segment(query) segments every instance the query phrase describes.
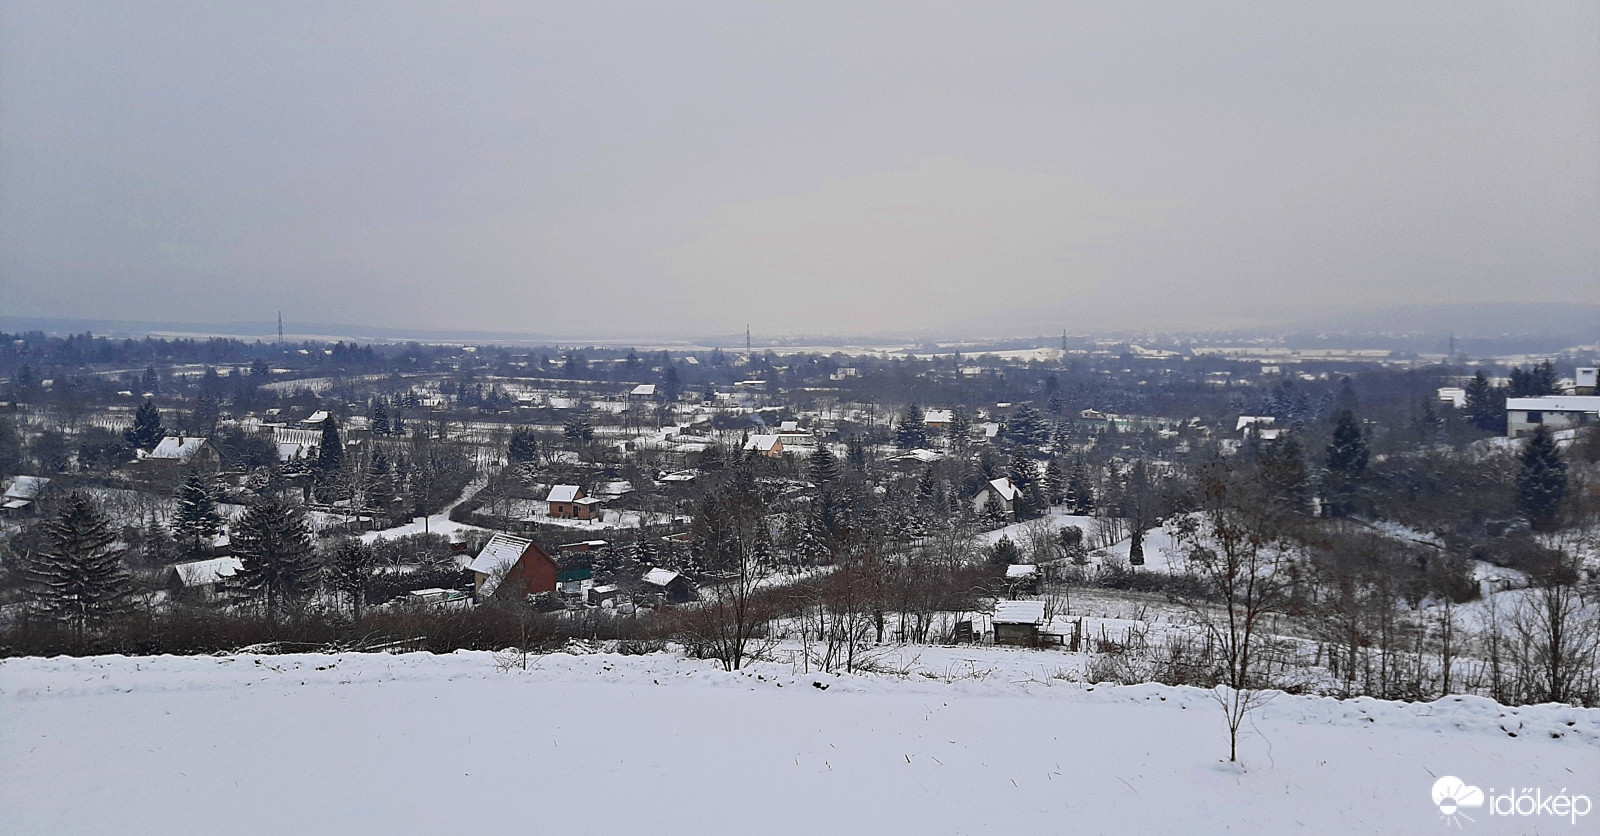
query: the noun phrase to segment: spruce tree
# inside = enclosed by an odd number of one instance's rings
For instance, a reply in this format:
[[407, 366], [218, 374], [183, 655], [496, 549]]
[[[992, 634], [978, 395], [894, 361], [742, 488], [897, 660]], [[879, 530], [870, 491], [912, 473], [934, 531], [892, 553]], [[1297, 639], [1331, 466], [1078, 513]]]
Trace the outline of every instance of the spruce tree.
[[353, 621], [356, 625], [360, 624], [367, 591], [372, 583], [374, 569], [377, 563], [377, 554], [375, 548], [351, 536], [340, 541], [328, 552], [323, 567], [330, 586], [345, 595], [350, 603]]
[[865, 472], [867, 465], [867, 451], [865, 442], [862, 436], [856, 435], [847, 442], [847, 463], [858, 472]]
[[1337, 416], [1331, 442], [1327, 449], [1328, 485], [1330, 497], [1330, 510], [1336, 515], [1347, 515], [1354, 512], [1356, 498], [1370, 455], [1358, 421], [1350, 410], [1341, 410]]
[[160, 413], [151, 400], [147, 399], [142, 405], [138, 407], [135, 413], [132, 427], [124, 432], [124, 436], [127, 441], [142, 450], [151, 451], [165, 436], [166, 432], [161, 423]]
[[1506, 427], [1505, 404], [1505, 392], [1491, 385], [1483, 371], [1479, 370], [1465, 388], [1466, 393], [1464, 411], [1469, 422], [1475, 427], [1481, 430], [1498, 433], [1504, 433]]
[[830, 485], [838, 481], [840, 474], [838, 462], [835, 456], [825, 445], [819, 444], [809, 458], [808, 465], [808, 473], [810, 481], [819, 487]]
[[1561, 505], [1566, 494], [1567, 466], [1556, 446], [1552, 433], [1541, 424], [1529, 438], [1522, 453], [1520, 470], [1517, 480], [1517, 508], [1535, 530], [1548, 531], [1556, 527]]
[[198, 554], [204, 545], [208, 546], [221, 527], [221, 518], [200, 473], [190, 473], [176, 491], [177, 506], [172, 521], [172, 526], [175, 536], [184, 542], [191, 555]]
[[1311, 485], [1307, 467], [1300, 444], [1292, 434], [1283, 434], [1278, 439], [1268, 442], [1262, 450], [1258, 464], [1261, 483], [1268, 496], [1294, 513], [1308, 513], [1311, 493]]
[[951, 422], [947, 432], [952, 442], [956, 445], [957, 449], [964, 449], [969, 442], [972, 425], [965, 408], [958, 405], [953, 408]]
[[1330, 470], [1353, 477], [1358, 477], [1363, 475], [1370, 456], [1358, 421], [1350, 410], [1343, 410], [1338, 414], [1331, 442], [1327, 450], [1327, 465]]
[[534, 461], [537, 459], [538, 443], [535, 433], [531, 428], [519, 427], [513, 429], [508, 446], [508, 459], [510, 463], [515, 464]]
[[1076, 515], [1090, 514], [1096, 506], [1097, 500], [1086, 462], [1081, 458], [1075, 461], [1070, 471], [1067, 486], [1067, 500]]
[[299, 510], [275, 496], [267, 496], [253, 504], [237, 523], [232, 538], [233, 549], [242, 566], [231, 582], [238, 597], [263, 604], [269, 618], [275, 618], [283, 609], [304, 599], [314, 591], [318, 582], [318, 567], [312, 547], [312, 535]]
[[1062, 503], [1066, 486], [1066, 478], [1058, 458], [1051, 456], [1046, 465], [1043, 480], [1043, 488], [1047, 501], [1052, 505]]
[[316, 468], [324, 474], [336, 473], [341, 468], [343, 461], [343, 446], [336, 420], [330, 415], [323, 423], [316, 462]]
[[80, 640], [85, 629], [127, 609], [132, 591], [130, 577], [117, 544], [117, 535], [108, 519], [85, 492], [73, 492], [54, 517], [43, 524], [43, 547], [26, 561], [24, 574], [30, 605], [35, 613], [67, 622]]
[[916, 403], [911, 403], [901, 417], [895, 433], [896, 445], [903, 449], [911, 449], [927, 447], [928, 442], [927, 429], [925, 415]]
[[377, 436], [386, 436], [390, 434], [390, 424], [387, 409], [381, 399], [374, 403], [371, 418], [372, 433]]

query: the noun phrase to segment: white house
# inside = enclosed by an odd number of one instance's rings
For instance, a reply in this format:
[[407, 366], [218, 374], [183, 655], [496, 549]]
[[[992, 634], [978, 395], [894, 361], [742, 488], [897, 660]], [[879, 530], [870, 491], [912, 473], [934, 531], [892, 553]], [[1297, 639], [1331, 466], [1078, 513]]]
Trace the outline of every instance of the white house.
[[1541, 425], [1555, 431], [1578, 428], [1600, 420], [1600, 396], [1580, 396], [1564, 395], [1523, 398], [1508, 398], [1506, 402], [1507, 418], [1507, 437], [1515, 438], [1531, 434]]
[[1008, 477], [1001, 477], [991, 481], [972, 499], [975, 512], [981, 515], [985, 513], [991, 502], [997, 503], [1001, 513], [1008, 518], [1014, 514], [1014, 504], [1021, 492]]

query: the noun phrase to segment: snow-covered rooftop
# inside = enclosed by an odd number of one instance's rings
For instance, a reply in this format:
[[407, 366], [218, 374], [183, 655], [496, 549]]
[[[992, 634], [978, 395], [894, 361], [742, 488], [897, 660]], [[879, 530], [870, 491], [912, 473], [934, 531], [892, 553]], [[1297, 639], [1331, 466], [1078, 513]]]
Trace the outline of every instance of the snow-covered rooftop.
[[656, 384], [641, 384], [631, 389], [631, 395], [636, 396], [654, 396], [656, 393]]
[[532, 544], [531, 540], [502, 533], [497, 533], [488, 541], [469, 567], [474, 572], [489, 575], [490, 579], [485, 582], [480, 592], [485, 596], [493, 594], [494, 588], [498, 583], [496, 576], [502, 571], [515, 564]]
[[1036, 576], [1038, 567], [1032, 564], [1013, 564], [1008, 566], [1005, 575], [1007, 579], [1018, 579]]
[[999, 624], [1029, 624], [1038, 625], [1043, 623], [1045, 619], [1045, 603], [1040, 601], [1020, 600], [1016, 601], [997, 601], [993, 622]]
[[192, 458], [207, 441], [206, 437], [198, 436], [169, 436], [162, 439], [146, 458], [186, 461]]
[[1511, 398], [1506, 399], [1506, 409], [1511, 410], [1527, 411], [1576, 412], [1595, 413], [1600, 411], [1600, 396], [1541, 396], [1543, 397]]
[[551, 502], [573, 502], [581, 491], [581, 487], [574, 485], [556, 485], [551, 488], [546, 501]]
[[999, 496], [1007, 501], [1013, 501], [1020, 495], [1020, 491], [1008, 477], [1002, 477], [989, 481], [989, 487], [996, 492]]
[[179, 564], [174, 567], [183, 586], [192, 587], [212, 585], [224, 579], [233, 577], [242, 567], [241, 561], [234, 557], [221, 557], [212, 559]]
[[665, 587], [675, 580], [679, 577], [681, 573], [658, 567], [650, 569], [643, 577], [643, 582], [656, 586]]
[[4, 498], [10, 499], [33, 500], [39, 493], [51, 480], [46, 477], [20, 475], [12, 478], [4, 493]]

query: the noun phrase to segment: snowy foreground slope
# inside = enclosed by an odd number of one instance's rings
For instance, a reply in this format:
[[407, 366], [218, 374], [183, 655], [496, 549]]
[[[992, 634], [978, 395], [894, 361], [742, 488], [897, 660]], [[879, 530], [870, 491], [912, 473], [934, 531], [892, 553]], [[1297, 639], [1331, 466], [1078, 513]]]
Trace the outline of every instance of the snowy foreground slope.
[[[908, 676], [805, 675], [789, 665], [763, 664], [736, 674], [674, 655], [557, 654], [530, 659], [530, 669], [500, 672], [490, 654], [11, 659], [0, 663], [0, 833], [929, 833], [1213, 833], [1218, 832], [1425, 833], [1455, 830], [1429, 798], [1436, 777], [1453, 774], [1489, 793], [1516, 787], [1600, 798], [1600, 712], [1549, 705], [1510, 710], [1474, 697], [1419, 704], [1281, 696], [1261, 711], [1242, 750], [1246, 769], [1228, 765], [1222, 715], [1204, 691], [1160, 686], [1090, 686], [1053, 679], [1037, 666], [1042, 654], [995, 648], [933, 649], [918, 659], [921, 671]], [[1580, 820], [1495, 816], [1477, 807], [1460, 824], [1467, 833], [1600, 832], [1600, 810]]]

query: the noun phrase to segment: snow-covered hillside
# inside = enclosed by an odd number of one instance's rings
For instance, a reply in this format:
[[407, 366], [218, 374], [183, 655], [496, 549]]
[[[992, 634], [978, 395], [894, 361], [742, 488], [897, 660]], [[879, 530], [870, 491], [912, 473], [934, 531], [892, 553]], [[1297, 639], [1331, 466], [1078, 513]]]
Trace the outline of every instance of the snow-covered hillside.
[[[675, 655], [556, 654], [530, 658], [528, 669], [499, 670], [492, 654], [10, 659], [0, 663], [0, 833], [678, 833], [1000, 833], [1433, 832], [1447, 826], [1429, 795], [1436, 777], [1453, 774], [1488, 791], [1527, 787], [1600, 797], [1600, 711], [1546, 705], [1511, 710], [1479, 698], [1450, 698], [1427, 704], [1280, 696], [1260, 711], [1242, 747], [1244, 770], [1227, 763], [1223, 717], [1206, 691], [1158, 686], [1089, 686], [1054, 678], [1045, 654], [1002, 648], [929, 648], [894, 675], [808, 674], [769, 662], [735, 674]], [[1577, 821], [1497, 817], [1480, 807], [1463, 827], [1483, 832], [1592, 832], [1600, 814]]]

